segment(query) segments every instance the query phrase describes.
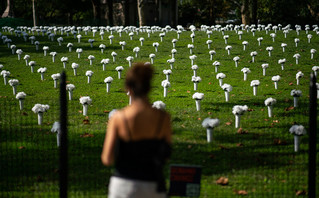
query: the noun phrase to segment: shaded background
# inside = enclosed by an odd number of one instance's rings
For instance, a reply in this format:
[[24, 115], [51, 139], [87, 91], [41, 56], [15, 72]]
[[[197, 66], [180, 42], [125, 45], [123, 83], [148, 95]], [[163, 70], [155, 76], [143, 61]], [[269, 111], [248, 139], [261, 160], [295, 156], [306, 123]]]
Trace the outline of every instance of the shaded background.
[[[32, 2], [34, 1], [37, 25], [122, 25], [126, 26], [131, 25], [137, 26], [142, 22], [139, 22], [138, 9], [139, 7], [143, 13], [141, 17], [144, 18], [144, 25], [157, 25], [162, 26], [169, 25], [173, 26], [180, 25], [186, 26], [191, 24], [198, 25], [204, 24], [211, 25], [218, 23], [256, 24], [258, 22], [263, 24], [272, 23], [276, 24], [280, 23], [284, 25], [291, 24], [297, 24], [301, 25], [318, 23], [319, 19], [319, 1], [313, 0], [230, 0], [171, 0], [125, 0], [54, 0], [50, 1], [42, 0], [4, 0], [0, 2], [0, 12], [3, 18], [10, 17], [23, 20], [16, 25], [21, 25], [32, 24], [33, 17], [32, 10]], [[1, 20], [0, 25], [6, 22]], [[10, 9], [6, 10], [8, 4]]]

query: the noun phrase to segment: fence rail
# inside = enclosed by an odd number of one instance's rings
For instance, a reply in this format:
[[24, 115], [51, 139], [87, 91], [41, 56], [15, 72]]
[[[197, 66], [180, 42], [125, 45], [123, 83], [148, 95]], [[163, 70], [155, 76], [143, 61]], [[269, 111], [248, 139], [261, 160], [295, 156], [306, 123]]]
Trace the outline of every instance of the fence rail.
[[317, 152], [316, 148], [317, 134], [317, 92], [316, 77], [313, 72], [310, 77], [310, 89], [309, 93], [310, 97], [309, 114], [309, 149], [308, 154], [309, 152], [308, 179], [308, 197], [316, 197], [316, 156]]

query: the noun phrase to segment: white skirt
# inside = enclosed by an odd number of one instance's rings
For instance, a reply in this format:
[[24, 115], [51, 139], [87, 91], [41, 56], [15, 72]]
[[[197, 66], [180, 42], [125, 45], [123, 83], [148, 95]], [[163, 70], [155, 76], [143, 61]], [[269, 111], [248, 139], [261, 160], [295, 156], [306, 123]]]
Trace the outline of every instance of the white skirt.
[[108, 198], [166, 198], [166, 193], [161, 193], [157, 192], [157, 186], [156, 182], [152, 182], [137, 180], [122, 178], [114, 176], [113, 175], [110, 179]]

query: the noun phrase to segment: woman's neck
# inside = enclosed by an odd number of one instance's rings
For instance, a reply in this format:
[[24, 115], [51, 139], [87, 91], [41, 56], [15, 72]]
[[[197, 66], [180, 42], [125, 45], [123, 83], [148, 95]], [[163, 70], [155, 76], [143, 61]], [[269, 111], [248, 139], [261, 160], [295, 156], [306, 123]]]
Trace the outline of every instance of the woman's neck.
[[143, 106], [147, 105], [148, 106], [150, 105], [149, 100], [147, 96], [141, 97], [136, 97], [132, 96], [132, 105], [137, 106]]

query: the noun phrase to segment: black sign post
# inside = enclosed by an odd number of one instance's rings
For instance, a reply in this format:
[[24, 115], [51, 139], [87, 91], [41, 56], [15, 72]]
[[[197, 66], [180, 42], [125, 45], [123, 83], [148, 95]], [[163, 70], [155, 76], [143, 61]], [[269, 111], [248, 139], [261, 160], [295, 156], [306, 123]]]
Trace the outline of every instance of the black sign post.
[[178, 165], [174, 164], [170, 166], [170, 184], [169, 195], [172, 196], [179, 196], [194, 197], [198, 197], [200, 196], [200, 192], [201, 170], [201, 166], [193, 165]]

